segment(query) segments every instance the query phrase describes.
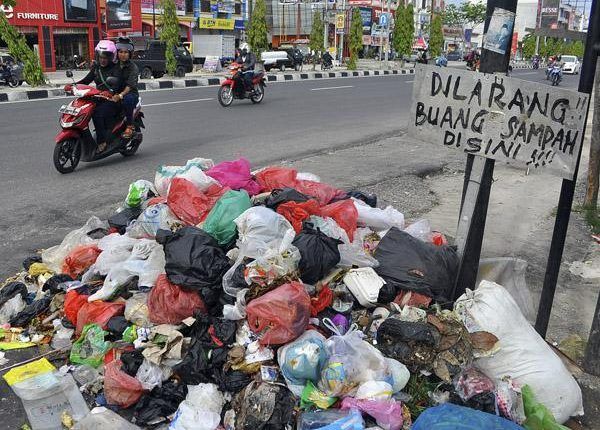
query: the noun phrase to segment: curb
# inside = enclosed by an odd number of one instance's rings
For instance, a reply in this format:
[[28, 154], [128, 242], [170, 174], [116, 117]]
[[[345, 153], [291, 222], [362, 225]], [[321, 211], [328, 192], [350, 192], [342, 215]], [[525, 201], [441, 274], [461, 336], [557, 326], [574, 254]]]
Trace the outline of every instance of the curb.
[[[266, 74], [267, 82], [276, 82], [341, 78], [366, 77], [392, 75], [399, 75], [414, 74], [414, 69], [395, 69], [393, 70], [372, 70], [350, 71], [322, 72], [303, 72], [291, 74]], [[138, 85], [139, 91], [163, 89], [184, 88], [196, 87], [217, 86], [226, 78], [222, 77], [214, 77], [212, 78], [194, 78], [170, 80], [161, 80], [141, 82]], [[51, 88], [49, 89], [37, 90], [17, 91], [5, 93], [0, 93], [0, 103], [5, 102], [33, 100], [64, 96], [64, 92], [62, 88]]]

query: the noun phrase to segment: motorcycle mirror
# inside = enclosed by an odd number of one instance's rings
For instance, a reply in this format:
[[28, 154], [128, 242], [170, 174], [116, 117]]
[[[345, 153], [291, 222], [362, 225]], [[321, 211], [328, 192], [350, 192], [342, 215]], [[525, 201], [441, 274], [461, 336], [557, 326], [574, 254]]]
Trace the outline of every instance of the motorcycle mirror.
[[73, 76], [73, 72], [71, 70], [67, 70], [66, 72], [66, 76], [69, 78], [72, 78]]

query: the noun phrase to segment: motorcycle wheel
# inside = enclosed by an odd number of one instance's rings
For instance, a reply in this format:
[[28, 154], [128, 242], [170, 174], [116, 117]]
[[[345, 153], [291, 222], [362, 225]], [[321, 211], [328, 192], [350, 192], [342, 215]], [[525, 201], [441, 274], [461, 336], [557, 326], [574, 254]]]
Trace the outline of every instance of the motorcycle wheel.
[[136, 133], [132, 139], [126, 144], [124, 148], [119, 151], [122, 156], [126, 157], [133, 156], [137, 151], [143, 140], [143, 136], [140, 132], [139, 127], [136, 127]]
[[218, 91], [218, 100], [220, 104], [224, 107], [228, 107], [232, 104], [233, 100], [233, 95], [232, 88], [229, 86], [221, 86]]
[[15, 88], [19, 86], [19, 81], [16, 77], [12, 76], [13, 77], [7, 78], [6, 82], [10, 88]]
[[76, 168], [80, 160], [81, 154], [81, 146], [78, 139], [69, 139], [64, 141], [57, 143], [54, 150], [53, 159], [54, 165], [58, 172], [65, 174], [73, 172]]
[[251, 99], [252, 103], [257, 104], [261, 102], [263, 100], [264, 96], [264, 86], [261, 84], [255, 86], [255, 92], [253, 96], [251, 96]]

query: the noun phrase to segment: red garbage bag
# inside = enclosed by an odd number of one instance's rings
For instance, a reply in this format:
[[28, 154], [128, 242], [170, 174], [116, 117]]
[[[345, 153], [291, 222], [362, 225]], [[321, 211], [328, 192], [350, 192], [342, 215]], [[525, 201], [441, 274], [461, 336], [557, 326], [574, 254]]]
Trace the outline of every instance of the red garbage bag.
[[310, 314], [310, 298], [300, 282], [292, 282], [283, 285], [250, 302], [247, 306], [247, 318], [251, 330], [256, 333], [265, 333], [260, 340], [261, 345], [278, 345], [287, 343], [295, 339], [305, 331], [308, 325]]
[[82, 331], [84, 326], [90, 323], [94, 323], [102, 327], [102, 329], [106, 329], [108, 321], [110, 318], [124, 314], [125, 304], [123, 301], [117, 302], [106, 302], [98, 300], [98, 301], [89, 302], [83, 305], [78, 312], [77, 316], [76, 333], [78, 336]]
[[344, 192], [330, 185], [323, 183], [307, 180], [297, 180], [296, 190], [308, 196], [314, 197], [318, 201], [321, 206], [326, 205], [332, 201], [336, 197], [341, 197], [347, 195]]
[[102, 251], [94, 244], [89, 245], [81, 245], [74, 248], [65, 258], [62, 267], [62, 273], [68, 274], [70, 276], [75, 279], [82, 274], [93, 264], [94, 264], [98, 256]]
[[333, 300], [333, 292], [328, 286], [324, 286], [321, 290], [316, 297], [311, 297], [311, 317], [315, 317], [321, 312], [332, 304]]
[[184, 222], [189, 225], [196, 225], [203, 221], [221, 195], [229, 189], [216, 184], [210, 185], [205, 192], [200, 191], [192, 182], [182, 178], [174, 178], [171, 183], [167, 198], [167, 203], [171, 210]]
[[285, 217], [292, 225], [298, 234], [302, 229], [302, 224], [304, 220], [308, 219], [310, 215], [318, 215], [320, 212], [319, 204], [314, 200], [309, 200], [305, 202], [300, 202], [290, 201], [280, 204], [277, 208], [277, 213]]
[[239, 158], [238, 160], [232, 161], [226, 161], [218, 164], [205, 172], [209, 176], [215, 179], [223, 185], [229, 187], [234, 190], [246, 190], [250, 196], [255, 195], [260, 193], [260, 186], [252, 177], [250, 169], [250, 162], [244, 158]]
[[74, 325], [77, 326], [77, 316], [79, 311], [84, 305], [88, 303], [88, 299], [89, 295], [81, 294], [75, 289], [67, 292], [65, 297], [64, 308], [65, 317]]
[[261, 171], [256, 174], [256, 179], [260, 186], [262, 191], [273, 191], [274, 189], [291, 188], [295, 188], [297, 181], [296, 177], [298, 172], [294, 169], [272, 166]]
[[206, 314], [206, 308], [204, 303], [197, 292], [193, 291], [187, 291], [176, 285], [170, 282], [165, 274], [160, 274], [155, 285], [149, 293], [147, 302], [149, 313], [149, 318], [153, 323], [160, 324], [179, 324], [185, 319], [194, 315], [197, 310]]
[[353, 235], [357, 228], [358, 212], [352, 200], [348, 199], [332, 203], [321, 208], [321, 216], [333, 218], [339, 226], [345, 230], [350, 240], [353, 241]]
[[115, 360], [105, 365], [104, 370], [104, 393], [106, 400], [109, 405], [116, 405], [125, 408], [127, 408], [138, 402], [144, 392], [141, 382], [121, 370], [122, 362], [119, 360]]

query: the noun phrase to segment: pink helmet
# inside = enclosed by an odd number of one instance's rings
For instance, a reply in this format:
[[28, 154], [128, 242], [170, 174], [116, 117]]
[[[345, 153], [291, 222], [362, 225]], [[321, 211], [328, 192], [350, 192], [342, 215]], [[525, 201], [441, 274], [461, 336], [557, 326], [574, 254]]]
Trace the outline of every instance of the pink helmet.
[[104, 56], [108, 57], [109, 61], [113, 61], [116, 59], [116, 55], [117, 51], [116, 46], [114, 42], [110, 40], [102, 40], [98, 42], [96, 48], [95, 46], [95, 51], [97, 58]]

